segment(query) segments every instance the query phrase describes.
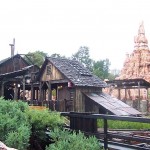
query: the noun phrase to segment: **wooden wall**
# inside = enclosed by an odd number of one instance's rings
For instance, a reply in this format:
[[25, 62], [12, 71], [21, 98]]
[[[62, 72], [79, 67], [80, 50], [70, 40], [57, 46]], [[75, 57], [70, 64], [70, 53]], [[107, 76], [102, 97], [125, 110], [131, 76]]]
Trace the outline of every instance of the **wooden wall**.
[[4, 74], [9, 72], [13, 72], [21, 69], [22, 68], [27, 66], [27, 64], [23, 61], [21, 57], [14, 57], [11, 59], [10, 57], [10, 60], [9, 60], [3, 64], [1, 65], [0, 66], [0, 74]]
[[47, 65], [51, 65], [51, 74], [49, 75], [47, 75], [47, 68], [46, 66], [41, 80], [43, 81], [56, 80], [64, 79], [64, 77], [54, 65], [49, 62]]
[[74, 107], [75, 111], [80, 112], [85, 112], [85, 105], [87, 105], [89, 104], [86, 104], [85, 97], [83, 93], [90, 92], [96, 92], [94, 93], [102, 91], [102, 88], [92, 87], [77, 87], [76, 90], [76, 94], [74, 103]]

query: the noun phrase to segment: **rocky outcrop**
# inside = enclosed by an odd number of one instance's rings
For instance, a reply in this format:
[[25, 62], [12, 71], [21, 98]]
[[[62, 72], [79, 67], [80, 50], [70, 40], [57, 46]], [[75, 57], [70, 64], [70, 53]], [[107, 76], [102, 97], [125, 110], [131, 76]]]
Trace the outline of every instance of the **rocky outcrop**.
[[5, 144], [0, 141], [0, 150], [16, 150], [18, 149], [11, 148], [6, 146]]
[[120, 76], [115, 79], [131, 79], [140, 78], [144, 79], [149, 82], [150, 82], [150, 51], [148, 45], [148, 41], [145, 35], [145, 32], [143, 22], [142, 22], [139, 27], [138, 34], [134, 39], [134, 50], [131, 54], [127, 54], [126, 59], [124, 63], [123, 68], [121, 71]]
[[[143, 22], [142, 22], [139, 27], [138, 31], [138, 35], [134, 37], [134, 49], [132, 53], [131, 54], [127, 54], [124, 63], [123, 67], [119, 76], [119, 77], [115, 78], [118, 80], [135, 79], [143, 79], [147, 81], [148, 82], [150, 82], [150, 50], [148, 46], [148, 41], [145, 35], [145, 31], [144, 27]], [[138, 88], [132, 89], [127, 88], [125, 89], [119, 89], [119, 90], [114, 88], [111, 92], [110, 94], [116, 97], [119, 95], [119, 99], [123, 101], [129, 105], [139, 110], [143, 113], [147, 112], [148, 110], [150, 113], [150, 102], [148, 99], [148, 93], [147, 95], [148, 90], [143, 88], [142, 88], [139, 90]]]

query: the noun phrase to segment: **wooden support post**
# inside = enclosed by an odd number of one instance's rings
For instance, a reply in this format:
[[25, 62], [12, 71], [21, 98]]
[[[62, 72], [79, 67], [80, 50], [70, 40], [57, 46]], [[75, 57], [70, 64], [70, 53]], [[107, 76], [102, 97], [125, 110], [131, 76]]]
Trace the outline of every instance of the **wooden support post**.
[[120, 92], [120, 88], [118, 88], [118, 99], [120, 100], [121, 97]]
[[59, 99], [59, 95], [57, 94], [59, 94], [58, 89], [58, 84], [56, 90], [56, 95], [55, 108], [56, 111], [60, 111], [59, 108], [60, 103]]
[[33, 85], [33, 100], [35, 100], [35, 90]]
[[25, 100], [25, 76], [23, 76], [23, 100]]
[[18, 87], [18, 101], [20, 98], [20, 87]]
[[104, 149], [107, 150], [108, 149], [108, 145], [107, 132], [107, 119], [104, 119]]
[[52, 103], [50, 103], [52, 95], [51, 86], [51, 82], [49, 81], [47, 82], [46, 83], [48, 87], [48, 100], [49, 110], [51, 108], [50, 104]]
[[37, 88], [36, 90], [36, 100], [38, 100], [39, 99], [38, 90]]
[[44, 97], [43, 95], [44, 99], [43, 99], [45, 102], [46, 98], [46, 89], [44, 89], [43, 93], [44, 91]]
[[148, 99], [148, 88], [146, 88], [146, 94], [147, 92], [146, 96], [147, 101]]
[[1, 96], [4, 97], [4, 82], [2, 82], [1, 87]]
[[149, 112], [149, 108], [148, 104], [149, 106], [148, 94], [148, 88], [146, 88], [147, 96], [146, 95], [147, 99], [146, 97], [147, 105], [147, 114]]
[[12, 99], [17, 100], [18, 92], [17, 85], [15, 85], [14, 92], [14, 98]]
[[140, 82], [138, 82], [138, 110], [140, 110]]
[[33, 89], [34, 91], [33, 87], [33, 83], [31, 83], [31, 100], [33, 104], [34, 96], [34, 92]]
[[125, 104], [127, 100], [127, 91], [125, 87]]
[[52, 97], [51, 93], [52, 95], [51, 88], [51, 82], [49, 80], [48, 85], [48, 101], [51, 100], [51, 95]]
[[39, 101], [43, 100], [42, 99], [42, 84], [40, 80], [39, 93], [40, 91], [39, 95], [40, 93], [39, 99], [40, 97]]
[[57, 101], [59, 96], [58, 95], [58, 86], [57, 84], [56, 91], [56, 99]]

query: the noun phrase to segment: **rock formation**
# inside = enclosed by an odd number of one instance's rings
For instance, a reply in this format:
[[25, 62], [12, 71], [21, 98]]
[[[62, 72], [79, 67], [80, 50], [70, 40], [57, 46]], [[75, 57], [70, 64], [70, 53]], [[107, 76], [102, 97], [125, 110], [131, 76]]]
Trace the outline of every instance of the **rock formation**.
[[6, 146], [5, 144], [0, 141], [0, 150], [16, 150], [18, 149], [11, 148]]
[[134, 50], [131, 54], [127, 54], [126, 59], [123, 66], [123, 70], [122, 68], [119, 78], [118, 76], [117, 79], [130, 79], [141, 78], [147, 80], [149, 83], [150, 81], [150, 51], [148, 45], [148, 41], [145, 35], [145, 31], [144, 27], [143, 22], [139, 25], [138, 35], [134, 37]]
[[[145, 35], [145, 31], [144, 27], [143, 22], [142, 22], [139, 27], [138, 31], [138, 35], [134, 37], [134, 49], [132, 53], [131, 54], [127, 54], [124, 63], [123, 67], [120, 73], [119, 77], [116, 78], [116, 80], [131, 79], [144, 79], [149, 82], [150, 82], [150, 50], [148, 46], [148, 41]], [[107, 90], [107, 87], [104, 92], [108, 93], [112, 96], [116, 97], [123, 101], [129, 105], [137, 109], [143, 113], [143, 114], [147, 112], [148, 110], [150, 113], [150, 102], [148, 99], [148, 90], [143, 88], [138, 89], [138, 88], [133, 89], [127, 88], [120, 89], [113, 87], [112, 89], [111, 84], [110, 86]]]

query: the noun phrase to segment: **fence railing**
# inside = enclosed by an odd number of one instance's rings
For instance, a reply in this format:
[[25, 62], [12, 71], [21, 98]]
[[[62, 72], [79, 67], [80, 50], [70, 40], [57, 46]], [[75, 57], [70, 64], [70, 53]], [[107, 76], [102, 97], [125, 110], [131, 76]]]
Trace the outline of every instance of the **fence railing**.
[[48, 108], [53, 111], [56, 111], [54, 110], [61, 112], [66, 112], [66, 111], [68, 112], [72, 110], [73, 105], [71, 100], [67, 100], [66, 99], [62, 100], [48, 100], [50, 101], [46, 100], [41, 101], [39, 100], [31, 100], [29, 101], [21, 100], [28, 103], [29, 105], [34, 106], [44, 106]]
[[[68, 116], [70, 119], [70, 129], [75, 130], [80, 130], [84, 132], [96, 133], [97, 131], [97, 119], [103, 119], [104, 124], [103, 126], [103, 130], [104, 136], [103, 134], [104, 145], [104, 149], [107, 150], [108, 148], [108, 142], [109, 144], [108, 138], [121, 138], [127, 139], [130, 138], [130, 140], [136, 141], [140, 142], [139, 141], [149, 144], [150, 144], [150, 138], [148, 137], [140, 137], [142, 136], [131, 137], [123, 136], [119, 137], [119, 135], [112, 134], [108, 132], [108, 120], [116, 120], [132, 122], [149, 123], [150, 123], [150, 119], [149, 118], [125, 116], [108, 115], [98, 114], [86, 113], [68, 112], [61, 112], [61, 115], [64, 116]], [[144, 149], [142, 150], [150, 149], [150, 148], [140, 148], [142, 147], [135, 145], [137, 146], [131, 146], [134, 147], [136, 149]], [[122, 146], [126, 146], [124, 145], [126, 144], [122, 144]], [[129, 145], [126, 145], [127, 146], [129, 147]]]

